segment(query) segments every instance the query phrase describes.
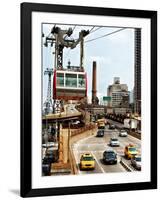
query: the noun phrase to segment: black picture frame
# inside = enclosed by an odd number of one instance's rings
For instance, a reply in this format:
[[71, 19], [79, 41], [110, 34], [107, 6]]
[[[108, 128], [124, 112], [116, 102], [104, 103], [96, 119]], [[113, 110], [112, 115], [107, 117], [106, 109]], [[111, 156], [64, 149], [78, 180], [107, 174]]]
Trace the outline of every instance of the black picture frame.
[[[66, 5], [39, 4], [35, 3], [22, 3], [21, 6], [21, 142], [21, 191], [20, 193], [22, 197], [31, 197], [53, 195], [79, 194], [88, 193], [98, 193], [103, 192], [124, 191], [135, 190], [152, 189], [157, 189], [157, 12], [155, 11], [136, 10], [120, 9], [111, 8], [89, 7]], [[32, 125], [32, 103], [31, 99], [32, 95], [32, 67], [31, 63], [32, 59], [32, 54], [31, 50], [32, 42], [31, 32], [32, 14], [33, 11], [40, 12], [48, 12], [65, 13], [69, 13], [85, 15], [97, 15], [126, 17], [145, 18], [150, 19], [151, 23], [151, 89], [151, 145], [151, 182], [128, 183], [104, 185], [82, 186], [71, 187], [45, 188], [32, 189], [32, 146], [31, 147], [32, 139], [32, 131], [31, 127]]]

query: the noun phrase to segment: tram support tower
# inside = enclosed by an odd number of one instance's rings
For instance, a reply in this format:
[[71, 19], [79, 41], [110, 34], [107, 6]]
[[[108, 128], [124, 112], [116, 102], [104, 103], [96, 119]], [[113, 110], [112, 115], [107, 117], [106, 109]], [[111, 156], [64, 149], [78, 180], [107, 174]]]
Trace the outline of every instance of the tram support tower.
[[51, 92], [52, 94], [51, 90], [52, 92], [51, 87], [51, 77], [53, 74], [53, 68], [46, 68], [45, 72], [44, 70], [44, 75], [48, 75], [48, 85], [47, 94], [46, 103], [50, 104], [48, 105], [51, 106], [52, 104], [52, 96]]

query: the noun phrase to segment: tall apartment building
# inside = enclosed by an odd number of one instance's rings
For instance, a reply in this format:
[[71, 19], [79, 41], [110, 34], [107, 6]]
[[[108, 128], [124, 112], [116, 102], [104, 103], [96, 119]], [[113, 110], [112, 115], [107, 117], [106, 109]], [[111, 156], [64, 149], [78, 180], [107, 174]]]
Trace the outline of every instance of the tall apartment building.
[[135, 64], [134, 69], [135, 69], [134, 72], [134, 112], [140, 114], [141, 114], [141, 30], [140, 28], [136, 28], [135, 31], [135, 58], [134, 63], [135, 61], [134, 66]]
[[122, 113], [126, 113], [126, 112], [129, 108], [129, 95], [128, 88], [127, 84], [120, 84], [120, 79], [119, 77], [115, 77], [114, 79], [114, 83], [108, 87], [107, 92], [107, 96], [110, 96], [111, 97], [111, 101], [108, 104], [108, 106], [113, 108], [113, 112]]

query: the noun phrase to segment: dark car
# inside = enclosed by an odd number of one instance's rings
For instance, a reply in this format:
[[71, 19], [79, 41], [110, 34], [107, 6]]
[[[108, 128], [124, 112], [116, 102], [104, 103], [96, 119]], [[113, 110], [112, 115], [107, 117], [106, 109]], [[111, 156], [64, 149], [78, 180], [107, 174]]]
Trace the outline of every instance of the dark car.
[[110, 124], [109, 127], [109, 129], [115, 129], [117, 127], [113, 124]]
[[105, 164], [117, 164], [117, 155], [115, 151], [113, 150], [106, 150], [105, 152], [104, 150], [103, 156], [103, 160]]
[[98, 129], [97, 134], [96, 136], [99, 137], [103, 137], [104, 135], [104, 130], [99, 130]]
[[54, 150], [54, 149], [55, 148], [52, 147], [48, 148], [46, 152], [46, 156], [44, 157], [48, 158], [48, 160], [52, 163], [56, 162], [58, 159], [58, 150]]
[[50, 159], [47, 158], [49, 157], [44, 157], [42, 164], [42, 171], [43, 175], [47, 176], [50, 175], [51, 168], [51, 164]]

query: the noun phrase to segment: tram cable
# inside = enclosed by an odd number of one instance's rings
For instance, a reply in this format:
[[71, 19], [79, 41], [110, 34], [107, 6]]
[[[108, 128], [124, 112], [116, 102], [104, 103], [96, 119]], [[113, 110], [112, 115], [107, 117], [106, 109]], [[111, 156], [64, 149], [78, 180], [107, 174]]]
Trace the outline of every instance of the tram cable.
[[100, 38], [106, 37], [113, 34], [121, 31], [127, 29], [125, 28], [121, 28], [121, 29], [108, 33], [102, 36], [100, 36], [96, 38], [85, 41], [85, 43], [91, 42], [97, 40], [98, 39], [102, 39]]
[[89, 32], [89, 34], [93, 32], [92, 31], [95, 27], [94, 25]]
[[103, 27], [99, 27], [94, 30], [89, 33], [93, 33], [98, 30], [102, 28]]

